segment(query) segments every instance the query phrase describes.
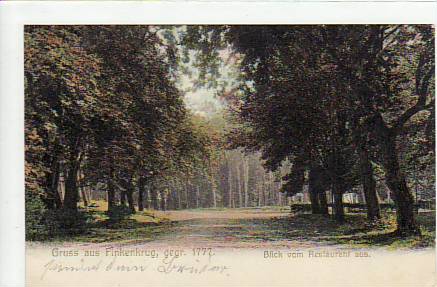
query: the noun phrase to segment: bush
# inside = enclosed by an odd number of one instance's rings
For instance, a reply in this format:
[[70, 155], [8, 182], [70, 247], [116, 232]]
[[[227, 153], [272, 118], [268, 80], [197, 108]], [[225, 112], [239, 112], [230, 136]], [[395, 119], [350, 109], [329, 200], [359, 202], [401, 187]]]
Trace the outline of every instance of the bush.
[[39, 195], [32, 192], [26, 191], [25, 194], [25, 234], [26, 240], [38, 240], [46, 238], [49, 234], [49, 231], [46, 225], [44, 224], [45, 214], [47, 211], [44, 204]]
[[67, 235], [71, 235], [78, 234], [86, 232], [89, 225], [93, 220], [92, 216], [87, 213], [83, 211], [79, 211], [60, 209], [55, 210], [50, 210], [45, 213], [44, 218], [44, 224], [49, 231], [51, 236]]
[[110, 223], [119, 223], [124, 220], [128, 218], [132, 213], [132, 210], [128, 207], [124, 205], [118, 205], [111, 207], [111, 208], [107, 213], [109, 220]]
[[86, 232], [89, 225], [93, 220], [92, 216], [83, 211], [77, 211], [60, 209], [48, 210], [39, 195], [31, 192], [26, 192], [25, 199], [25, 224], [26, 240], [32, 241], [45, 240], [58, 236], [78, 234]]

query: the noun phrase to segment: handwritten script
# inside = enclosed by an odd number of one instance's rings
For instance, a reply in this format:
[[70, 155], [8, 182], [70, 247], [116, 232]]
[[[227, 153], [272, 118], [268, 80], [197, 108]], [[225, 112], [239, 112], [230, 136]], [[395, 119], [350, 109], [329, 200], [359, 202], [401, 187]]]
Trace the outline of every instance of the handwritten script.
[[173, 256], [150, 262], [145, 260], [135, 260], [135, 262], [131, 262], [123, 260], [116, 256], [113, 257], [105, 257], [100, 259], [84, 257], [75, 257], [74, 260], [63, 258], [53, 258], [44, 264], [41, 279], [42, 280], [50, 273], [59, 273], [63, 272], [70, 273], [93, 272], [119, 272], [123, 273], [130, 272], [157, 272], [161, 274], [189, 274], [198, 275], [210, 273], [214, 273], [226, 276], [229, 276], [230, 267], [225, 265], [213, 264], [213, 257], [199, 258], [194, 258], [186, 259], [182, 261], [181, 257]]

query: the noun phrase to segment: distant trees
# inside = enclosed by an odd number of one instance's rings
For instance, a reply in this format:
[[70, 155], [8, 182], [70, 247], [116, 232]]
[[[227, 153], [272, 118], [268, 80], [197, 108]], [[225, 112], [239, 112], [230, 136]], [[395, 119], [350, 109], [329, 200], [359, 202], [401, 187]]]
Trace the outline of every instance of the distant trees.
[[[153, 184], [155, 190], [165, 190], [165, 199], [168, 204], [165, 209], [206, 208], [214, 208], [227, 207], [231, 208], [242, 207], [252, 207], [270, 205], [281, 205], [286, 203], [279, 191], [278, 175], [267, 172], [262, 166], [262, 162], [258, 154], [247, 155], [239, 150], [227, 150], [223, 130], [224, 119], [218, 116], [208, 119], [193, 114], [194, 131], [200, 131], [202, 145], [193, 148], [197, 151], [203, 151], [190, 161], [189, 165], [179, 164], [179, 171], [163, 178], [157, 177]], [[158, 196], [157, 201], [162, 202], [163, 196]], [[184, 166], [188, 169], [180, 169]], [[163, 209], [159, 206], [155, 209]]]

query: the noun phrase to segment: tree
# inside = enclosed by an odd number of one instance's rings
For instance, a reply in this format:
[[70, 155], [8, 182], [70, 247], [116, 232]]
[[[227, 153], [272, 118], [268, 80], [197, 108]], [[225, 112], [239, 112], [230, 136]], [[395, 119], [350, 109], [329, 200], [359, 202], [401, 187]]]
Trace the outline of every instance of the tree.
[[[26, 96], [26, 162], [28, 174], [27, 179], [31, 180], [36, 173], [38, 177], [46, 177], [37, 183], [44, 191], [45, 202], [48, 208], [58, 207], [62, 205], [57, 189], [60, 172], [60, 161], [65, 168], [66, 180], [65, 199], [63, 204], [64, 208], [75, 210], [77, 198], [77, 175], [81, 160], [83, 148], [93, 115], [95, 102], [100, 100], [102, 95], [97, 86], [96, 79], [100, 75], [99, 60], [94, 56], [81, 47], [79, 38], [73, 33], [44, 26], [35, 27], [27, 26], [25, 33], [25, 74]], [[36, 183], [28, 182], [30, 188]]]
[[[267, 167], [274, 169], [288, 158], [292, 159], [303, 150], [310, 162], [318, 163], [327, 170], [336, 206], [334, 210], [339, 221], [343, 219], [342, 193], [356, 184], [356, 170], [358, 170], [365, 193], [369, 219], [379, 218], [379, 214], [371, 161], [381, 161], [385, 170], [387, 184], [396, 198], [399, 235], [418, 232], [413, 213], [413, 198], [409, 190], [398, 159], [397, 139], [406, 122], [419, 112], [433, 108], [434, 49], [432, 28], [428, 26], [393, 26], [387, 25], [338, 26], [268, 26], [248, 26], [190, 27], [185, 34], [186, 47], [198, 49], [200, 55], [197, 62], [204, 80], [217, 73], [217, 53], [229, 43], [234, 54], [240, 58], [242, 84], [234, 94], [241, 94], [237, 112], [242, 120], [241, 135], [247, 137], [243, 144], [253, 150], [262, 150]], [[359, 169], [354, 165], [356, 156], [359, 160]]]
[[343, 76], [350, 89], [349, 100], [361, 108], [355, 111], [371, 133], [378, 145], [385, 173], [387, 185], [393, 194], [397, 209], [398, 233], [402, 235], [415, 234], [419, 233], [413, 210], [413, 197], [407, 185], [405, 175], [400, 166], [397, 139], [407, 122], [415, 115], [434, 106], [433, 88], [434, 68], [434, 37], [431, 26], [383, 26], [338, 27], [326, 30], [324, 38], [337, 69]]

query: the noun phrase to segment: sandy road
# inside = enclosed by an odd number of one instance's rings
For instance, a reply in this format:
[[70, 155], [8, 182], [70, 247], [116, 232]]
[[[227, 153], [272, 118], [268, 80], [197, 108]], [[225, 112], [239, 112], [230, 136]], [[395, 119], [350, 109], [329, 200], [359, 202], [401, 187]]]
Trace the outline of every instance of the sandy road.
[[128, 244], [133, 246], [174, 247], [196, 247], [201, 246], [205, 247], [228, 248], [266, 248], [270, 247], [281, 248], [302, 248], [314, 246], [315, 242], [296, 239], [290, 239], [284, 236], [282, 227], [275, 222], [279, 220], [286, 220], [290, 215], [289, 210], [235, 209], [230, 210], [209, 210], [156, 212], [157, 216], [168, 218], [172, 221], [172, 226], [169, 232], [163, 233], [154, 240], [150, 242]]

